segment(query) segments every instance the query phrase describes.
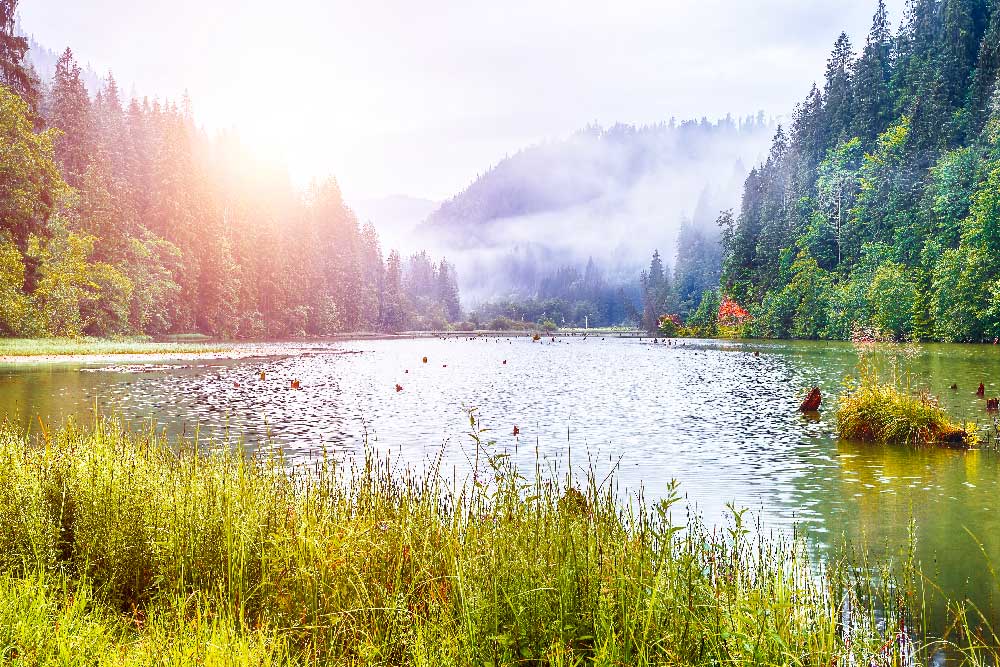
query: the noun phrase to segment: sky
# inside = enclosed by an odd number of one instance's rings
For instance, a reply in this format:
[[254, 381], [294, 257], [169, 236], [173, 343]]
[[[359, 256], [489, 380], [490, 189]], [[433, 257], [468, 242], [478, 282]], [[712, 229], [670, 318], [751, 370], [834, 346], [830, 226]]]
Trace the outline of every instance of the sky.
[[[820, 83], [829, 49], [842, 29], [860, 50], [874, 11], [875, 0], [425, 0], [289, 0], [279, 3], [256, 0], [21, 0], [19, 12], [23, 29], [53, 51], [71, 47], [79, 60], [100, 72], [112, 71], [123, 90], [165, 99], [191, 94], [197, 121], [208, 129], [236, 128], [248, 144], [286, 162], [296, 182], [336, 175], [348, 200], [402, 194], [437, 200], [451, 196], [500, 159], [526, 145], [566, 135], [589, 123], [655, 123], [663, 120], [752, 114], [787, 116], [815, 80]], [[887, 0], [894, 25], [901, 19], [904, 0]]]

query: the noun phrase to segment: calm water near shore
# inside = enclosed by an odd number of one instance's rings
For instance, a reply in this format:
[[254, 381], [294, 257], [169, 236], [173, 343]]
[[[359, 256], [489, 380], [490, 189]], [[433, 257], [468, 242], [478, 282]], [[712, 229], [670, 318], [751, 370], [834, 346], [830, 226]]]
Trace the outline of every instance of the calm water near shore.
[[[31, 426], [57, 424], [70, 414], [89, 421], [95, 411], [117, 410], [138, 424], [152, 420], [173, 434], [201, 431], [203, 438], [241, 437], [248, 448], [265, 441], [302, 460], [325, 448], [344, 458], [363, 450], [365, 440], [403, 467], [419, 467], [440, 454], [446, 475], [465, 476], [474, 457], [466, 409], [474, 407], [495, 448], [510, 452], [527, 472], [536, 465], [580, 475], [590, 465], [602, 476], [617, 465], [619, 485], [656, 497], [674, 477], [691, 502], [710, 522], [722, 519], [727, 501], [755, 510], [768, 530], [801, 530], [816, 551], [829, 550], [847, 540], [864, 543], [876, 554], [898, 554], [906, 547], [911, 519], [915, 524], [917, 557], [934, 584], [953, 597], [970, 596], [1000, 629], [1000, 590], [986, 563], [1000, 569], [1000, 456], [996, 452], [877, 446], [839, 441], [835, 434], [834, 397], [858, 361], [858, 350], [850, 344], [798, 342], [729, 343], [688, 341], [682, 346], [594, 336], [535, 341], [525, 338], [378, 340], [295, 346], [294, 354], [241, 360], [87, 364], [51, 362], [0, 366], [0, 412]], [[872, 353], [884, 373], [910, 372], [912, 388], [929, 390], [958, 417], [994, 427], [974, 389], [984, 381], [988, 396], [1000, 395], [1000, 346], [912, 345], [879, 347]], [[803, 417], [796, 411], [805, 389], [816, 383], [824, 389], [825, 401], [819, 419]], [[301, 380], [300, 391], [288, 389], [291, 379]]]

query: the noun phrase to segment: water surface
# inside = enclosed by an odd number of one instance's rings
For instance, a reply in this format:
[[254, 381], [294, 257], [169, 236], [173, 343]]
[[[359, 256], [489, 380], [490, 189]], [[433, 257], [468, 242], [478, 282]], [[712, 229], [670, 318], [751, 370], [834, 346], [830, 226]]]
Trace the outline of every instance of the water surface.
[[[152, 420], [172, 434], [201, 432], [202, 437], [240, 436], [248, 448], [263, 443], [282, 447], [291, 457], [306, 458], [325, 448], [345, 458], [362, 452], [366, 441], [401, 466], [421, 466], [437, 455], [458, 478], [467, 473], [473, 456], [467, 410], [474, 407], [487, 437], [529, 471], [536, 466], [582, 474], [589, 465], [603, 474], [616, 466], [621, 487], [656, 497], [675, 478], [690, 501], [709, 521], [721, 521], [728, 502], [756, 510], [769, 530], [799, 530], [817, 552], [835, 548], [845, 540], [864, 543], [877, 554], [897, 554], [906, 548], [911, 520], [917, 528], [916, 554], [933, 583], [953, 597], [971, 597], [999, 628], [998, 586], [986, 563], [1000, 568], [1000, 456], [991, 451], [876, 446], [839, 441], [834, 432], [833, 396], [856, 367], [859, 351], [851, 344], [788, 342], [654, 344], [649, 340], [589, 336], [533, 342], [527, 338], [428, 339], [343, 342], [301, 346], [294, 355], [233, 361], [171, 362], [142, 365], [55, 363], [0, 366], [0, 412], [29, 425], [117, 410], [137, 423]], [[989, 396], [1000, 394], [1000, 346], [925, 345], [880, 347], [874, 354], [884, 374], [909, 372], [913, 389], [930, 390], [958, 417], [992, 424], [974, 390], [982, 380]], [[827, 396], [819, 418], [806, 418], [796, 411], [807, 387], [821, 386]], [[290, 380], [299, 379], [302, 390], [289, 390]]]

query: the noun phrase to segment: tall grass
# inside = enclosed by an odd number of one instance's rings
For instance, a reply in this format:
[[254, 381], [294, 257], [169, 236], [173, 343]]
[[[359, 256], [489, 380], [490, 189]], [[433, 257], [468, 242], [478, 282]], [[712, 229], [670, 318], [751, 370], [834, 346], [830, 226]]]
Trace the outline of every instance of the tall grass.
[[925, 391], [914, 391], [907, 376], [903, 381], [894, 377], [889, 381], [881, 379], [874, 365], [862, 358], [858, 368], [858, 378], [851, 379], [838, 399], [837, 420], [840, 435], [846, 439], [896, 444], [941, 444], [966, 447], [977, 445], [978, 439], [976, 425], [956, 423], [939, 404], [937, 399]]
[[[278, 457], [249, 457], [236, 450], [199, 451], [198, 442], [168, 443], [152, 432], [129, 432], [117, 421], [103, 421], [85, 430], [70, 424], [36, 442], [9, 426], [0, 427], [0, 621], [0, 663], [38, 664], [429, 665], [759, 665], [900, 664], [913, 647], [896, 637], [903, 604], [869, 605], [872, 599], [897, 600], [887, 577], [836, 559], [819, 567], [796, 543], [762, 537], [747, 526], [744, 514], [734, 510], [725, 527], [710, 529], [694, 517], [678, 523], [677, 488], [658, 504], [618, 497], [613, 480], [600, 485], [593, 476], [575, 486], [537, 474], [528, 479], [476, 437], [478, 472], [468, 484], [449, 483], [433, 470], [421, 475], [393, 474], [387, 462], [371, 453], [356, 465], [340, 469], [330, 457], [291, 469]], [[981, 664], [972, 639], [955, 649], [970, 664]]]

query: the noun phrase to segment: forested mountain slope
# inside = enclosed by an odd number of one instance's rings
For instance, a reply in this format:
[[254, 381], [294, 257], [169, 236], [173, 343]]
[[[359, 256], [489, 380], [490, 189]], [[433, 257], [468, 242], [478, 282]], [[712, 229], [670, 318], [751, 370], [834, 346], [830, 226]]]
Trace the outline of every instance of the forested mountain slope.
[[795, 111], [791, 126], [776, 133], [769, 155], [746, 179], [740, 211], [724, 231], [723, 289], [749, 307], [753, 318], [747, 334], [770, 337], [823, 338], [878, 338], [903, 340], [992, 341], [1000, 334], [1000, 98], [997, 75], [1000, 64], [1000, 4], [994, 0], [911, 0], [899, 31], [893, 32], [883, 3], [879, 2], [867, 41], [856, 50], [845, 34], [836, 40], [821, 87], [815, 85]]

